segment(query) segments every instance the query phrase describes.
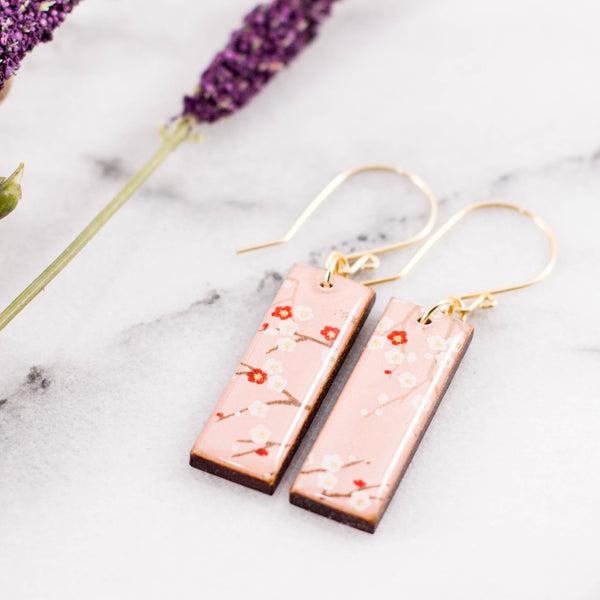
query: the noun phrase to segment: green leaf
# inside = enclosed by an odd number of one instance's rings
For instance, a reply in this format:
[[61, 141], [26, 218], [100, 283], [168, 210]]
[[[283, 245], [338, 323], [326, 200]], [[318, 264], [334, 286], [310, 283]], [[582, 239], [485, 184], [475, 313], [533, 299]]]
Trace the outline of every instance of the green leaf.
[[22, 190], [21, 185], [24, 169], [24, 165], [22, 162], [17, 169], [7, 178], [0, 178], [0, 219], [4, 218], [15, 209], [22, 196]]

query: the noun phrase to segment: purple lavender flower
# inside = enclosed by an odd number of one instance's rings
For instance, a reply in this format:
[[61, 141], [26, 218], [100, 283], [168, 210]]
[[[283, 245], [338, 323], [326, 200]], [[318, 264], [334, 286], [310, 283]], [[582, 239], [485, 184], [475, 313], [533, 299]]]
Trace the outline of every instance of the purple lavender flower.
[[213, 122], [236, 111], [252, 99], [270, 79], [298, 55], [316, 35], [319, 24], [330, 14], [331, 7], [335, 0], [276, 0], [270, 3], [258, 6], [245, 17], [243, 27], [233, 33], [227, 47], [217, 55], [201, 77], [200, 83], [194, 95], [185, 97], [183, 114], [191, 116], [198, 122]]
[[43, 0], [0, 0], [0, 90], [6, 82], [17, 70], [23, 57], [39, 43], [51, 41], [53, 30], [61, 24], [69, 13], [80, 0], [59, 0], [53, 1]]

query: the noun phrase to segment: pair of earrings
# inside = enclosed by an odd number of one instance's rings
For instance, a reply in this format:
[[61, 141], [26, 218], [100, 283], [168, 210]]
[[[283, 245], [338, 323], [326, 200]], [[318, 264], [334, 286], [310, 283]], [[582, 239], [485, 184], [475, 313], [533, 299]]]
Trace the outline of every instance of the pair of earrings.
[[421, 231], [410, 240], [347, 256], [335, 250], [327, 258], [325, 269], [295, 264], [276, 295], [230, 381], [192, 449], [190, 464], [197, 468], [272, 495], [373, 304], [375, 295], [370, 286], [403, 278], [449, 229], [471, 211], [486, 208], [505, 208], [528, 216], [546, 235], [550, 245], [550, 258], [541, 273], [528, 281], [503, 288], [457, 296], [448, 296], [428, 308], [392, 297], [290, 489], [291, 503], [371, 533], [376, 529], [471, 340], [474, 328], [465, 321], [471, 312], [496, 306], [496, 295], [535, 284], [549, 274], [556, 260], [556, 246], [552, 233], [541, 219], [522, 207], [499, 202], [483, 202], [466, 207], [454, 215], [430, 237], [397, 275], [360, 283], [348, 278], [361, 270], [377, 268], [379, 254], [417, 243], [430, 233], [438, 213], [434, 194], [418, 176], [395, 167], [377, 165], [360, 167], [338, 175], [307, 207], [283, 238], [237, 251], [243, 252], [288, 242], [326, 197], [350, 177], [366, 171], [386, 171], [405, 177], [423, 193], [429, 204], [429, 219]]

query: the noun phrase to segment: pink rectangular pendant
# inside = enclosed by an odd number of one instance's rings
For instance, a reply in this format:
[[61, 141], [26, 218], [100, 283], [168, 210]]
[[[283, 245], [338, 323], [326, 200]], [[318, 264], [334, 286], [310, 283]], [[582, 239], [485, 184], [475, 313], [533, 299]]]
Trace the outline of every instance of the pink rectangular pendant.
[[219, 401], [191, 451], [190, 465], [268, 494], [273, 493], [291, 458], [372, 305], [375, 294], [370, 288], [340, 276], [331, 277], [332, 288], [320, 286], [324, 280], [326, 271], [303, 265], [294, 265], [278, 292]]
[[417, 320], [424, 312], [423, 307], [393, 298], [386, 309], [298, 475], [290, 491], [290, 501], [294, 504], [373, 534], [384, 513], [457, 368], [472, 337], [473, 329], [469, 324], [450, 316], [434, 312], [428, 325], [421, 325]]

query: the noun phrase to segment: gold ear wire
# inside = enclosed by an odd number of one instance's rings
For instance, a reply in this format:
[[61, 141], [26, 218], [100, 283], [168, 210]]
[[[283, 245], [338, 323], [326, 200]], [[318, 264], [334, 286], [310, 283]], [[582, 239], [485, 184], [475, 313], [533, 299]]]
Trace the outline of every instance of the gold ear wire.
[[[387, 277], [361, 282], [365, 285], [371, 285], [398, 280], [402, 278], [409, 273], [429, 250], [455, 225], [468, 214], [477, 210], [487, 208], [505, 208], [527, 216], [540, 228], [547, 238], [550, 248], [550, 255], [546, 264], [540, 273], [526, 281], [509, 286], [486, 291], [466, 294], [459, 296], [448, 296], [425, 313], [424, 317], [426, 323], [429, 316], [438, 308], [446, 307], [450, 314], [454, 311], [460, 312], [463, 319], [468, 313], [478, 308], [490, 308], [496, 305], [495, 295], [521, 289], [535, 284], [546, 278], [555, 266], [557, 253], [555, 237], [547, 225], [539, 216], [520, 206], [502, 202], [490, 201], [472, 204], [460, 210], [449, 219], [430, 237], [397, 274]], [[475, 299], [469, 306], [465, 306], [464, 300]]]
[[[308, 205], [292, 225], [285, 235], [281, 238], [264, 243], [246, 247], [236, 250], [238, 254], [284, 243], [292, 239], [297, 232], [323, 202], [341, 185], [353, 176], [369, 171], [379, 171], [393, 173], [405, 177], [424, 194], [428, 202], [430, 214], [426, 224], [417, 234], [407, 240], [394, 244], [379, 247], [368, 251], [358, 252], [345, 256], [347, 260], [362, 259], [362, 268], [372, 268], [373, 262], [371, 256], [405, 247], [421, 240], [431, 231], [437, 217], [437, 201], [433, 193], [421, 178], [414, 174], [398, 167], [385, 165], [365, 165], [345, 171], [336, 176]], [[351, 267], [356, 270], [361, 267]]]

